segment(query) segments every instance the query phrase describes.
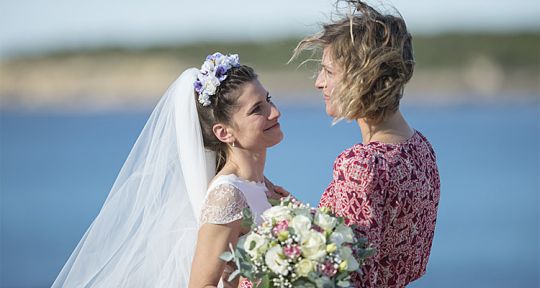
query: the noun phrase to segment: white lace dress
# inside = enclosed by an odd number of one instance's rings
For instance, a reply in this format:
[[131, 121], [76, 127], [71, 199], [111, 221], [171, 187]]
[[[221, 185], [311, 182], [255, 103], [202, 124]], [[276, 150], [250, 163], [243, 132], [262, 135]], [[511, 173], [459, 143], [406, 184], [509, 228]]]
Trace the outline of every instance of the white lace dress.
[[[233, 174], [218, 176], [210, 185], [202, 208], [200, 220], [200, 226], [206, 223], [217, 224], [226, 224], [243, 218], [243, 209], [249, 208], [253, 215], [257, 224], [261, 224], [262, 220], [261, 216], [263, 212], [271, 207], [267, 197], [268, 190], [264, 183], [254, 182], [245, 180]], [[217, 287], [223, 287], [222, 280]]]
[[264, 183], [254, 182], [245, 180], [233, 174], [218, 176], [210, 185], [201, 212], [200, 225], [205, 223], [218, 224], [226, 224], [243, 218], [243, 208], [249, 208], [254, 216], [257, 224], [262, 223], [261, 214], [271, 206], [267, 198], [267, 189]]

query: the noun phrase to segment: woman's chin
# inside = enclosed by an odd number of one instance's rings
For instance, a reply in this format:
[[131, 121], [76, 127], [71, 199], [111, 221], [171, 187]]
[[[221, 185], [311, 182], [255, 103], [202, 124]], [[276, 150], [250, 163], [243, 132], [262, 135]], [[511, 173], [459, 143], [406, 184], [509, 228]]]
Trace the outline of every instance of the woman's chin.
[[283, 140], [284, 136], [283, 132], [279, 129], [277, 131], [273, 132], [272, 138], [270, 142], [269, 140], [269, 145], [266, 147], [271, 147], [276, 145], [280, 143]]
[[337, 115], [334, 110], [330, 105], [326, 105], [326, 114], [329, 116], [334, 118], [338, 116]]

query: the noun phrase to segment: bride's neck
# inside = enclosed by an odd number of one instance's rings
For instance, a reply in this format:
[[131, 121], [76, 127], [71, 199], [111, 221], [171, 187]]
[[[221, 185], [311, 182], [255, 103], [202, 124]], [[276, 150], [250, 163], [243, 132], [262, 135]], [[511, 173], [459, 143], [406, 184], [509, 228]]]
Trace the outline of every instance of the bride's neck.
[[266, 149], [258, 152], [255, 152], [237, 148], [232, 151], [228, 156], [227, 162], [222, 170], [224, 174], [228, 174], [232, 173], [239, 177], [249, 181], [264, 182], [264, 170], [266, 155]]

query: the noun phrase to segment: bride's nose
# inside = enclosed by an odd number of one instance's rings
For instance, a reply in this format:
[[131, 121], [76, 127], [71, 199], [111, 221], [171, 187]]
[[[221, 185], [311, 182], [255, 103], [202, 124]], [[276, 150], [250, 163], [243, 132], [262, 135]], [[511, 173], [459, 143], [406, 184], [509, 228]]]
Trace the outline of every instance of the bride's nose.
[[271, 107], [270, 114], [268, 118], [269, 120], [273, 120], [278, 119], [281, 115], [280, 111], [279, 110], [275, 105], [271, 105]]

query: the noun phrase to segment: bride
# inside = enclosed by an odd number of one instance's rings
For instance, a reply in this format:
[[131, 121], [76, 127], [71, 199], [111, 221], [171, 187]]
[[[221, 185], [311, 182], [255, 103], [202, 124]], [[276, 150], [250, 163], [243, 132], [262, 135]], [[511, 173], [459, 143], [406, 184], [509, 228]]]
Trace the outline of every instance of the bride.
[[228, 274], [235, 269], [219, 259], [220, 254], [228, 249], [229, 243], [235, 244], [240, 236], [247, 232], [240, 224], [244, 208], [249, 208], [258, 223], [263, 211], [270, 207], [267, 197], [280, 198], [263, 174], [267, 148], [279, 143], [284, 138], [278, 122], [280, 115], [269, 94], [258, 80], [252, 68], [239, 64], [238, 56], [216, 53], [207, 57], [200, 70], [193, 68], [187, 70], [171, 85], [154, 110], [129, 155], [100, 212], [79, 243], [51, 287], [235, 287], [239, 282], [227, 283]]

